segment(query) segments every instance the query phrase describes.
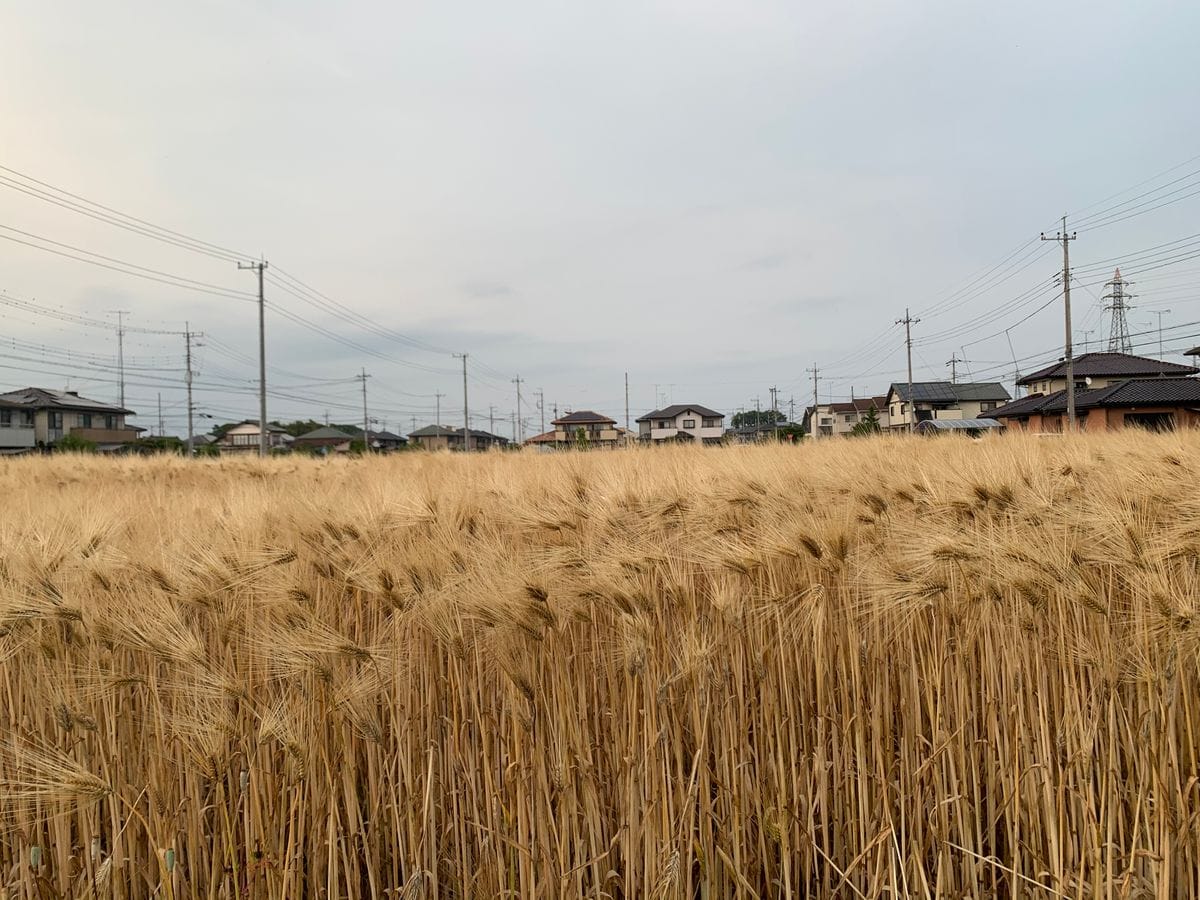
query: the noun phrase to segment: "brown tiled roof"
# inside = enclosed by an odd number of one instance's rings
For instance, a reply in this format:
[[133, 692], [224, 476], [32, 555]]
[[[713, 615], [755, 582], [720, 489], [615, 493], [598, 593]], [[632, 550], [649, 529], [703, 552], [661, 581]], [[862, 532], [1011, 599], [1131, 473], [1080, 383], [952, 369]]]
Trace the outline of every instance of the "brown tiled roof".
[[[1147, 357], [1115, 352], [1084, 353], [1074, 359], [1073, 370], [1074, 377], [1127, 377], [1182, 376], [1195, 374], [1200, 371], [1195, 367]], [[1048, 379], [1065, 378], [1066, 365], [1064, 359], [1052, 364], [1021, 378], [1017, 384], [1026, 385]]]
[[615, 420], [592, 411], [584, 410], [568, 413], [554, 420], [552, 424], [556, 425], [563, 424], [588, 424], [592, 423], [615, 424]]

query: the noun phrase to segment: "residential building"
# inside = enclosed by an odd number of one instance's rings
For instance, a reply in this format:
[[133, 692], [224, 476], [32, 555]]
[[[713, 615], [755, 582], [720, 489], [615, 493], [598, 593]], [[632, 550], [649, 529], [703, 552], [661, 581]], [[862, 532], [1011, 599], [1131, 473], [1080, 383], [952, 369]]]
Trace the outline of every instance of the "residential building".
[[[408, 442], [407, 438], [386, 430], [368, 430], [369, 441], [372, 452], [391, 452], [405, 448]], [[349, 429], [353, 441], [361, 442], [363, 433], [361, 429]]]
[[[463, 450], [463, 429], [434, 425], [428, 425], [411, 433], [407, 436], [414, 446], [424, 449], [433, 450], [446, 449], [459, 451]], [[482, 430], [470, 429], [470, 449], [474, 451], [506, 447], [509, 443], [508, 439]]]
[[135, 413], [115, 405], [82, 397], [76, 392], [30, 387], [0, 394], [0, 400], [10, 411], [9, 420], [18, 423], [18, 430], [23, 432], [18, 439], [25, 443], [29, 438], [25, 432], [32, 415], [35, 446], [52, 446], [68, 434], [93, 443], [102, 451], [117, 450], [135, 442], [143, 429], [125, 424], [126, 417]]
[[649, 413], [637, 419], [640, 442], [661, 443], [668, 441], [707, 444], [720, 444], [724, 435], [724, 414], [696, 404], [675, 404]]
[[[246, 420], [230, 428], [216, 443], [222, 454], [253, 454], [259, 452], [261, 430], [257, 420]], [[294, 438], [282, 427], [269, 424], [267, 428], [267, 452], [275, 452], [289, 449]]]
[[[1088, 431], [1105, 431], [1131, 427], [1140, 427], [1157, 431], [1200, 426], [1200, 379], [1190, 377], [1132, 378], [1102, 387], [1076, 392], [1076, 411], [1078, 428]], [[1067, 419], [1067, 397], [1065, 389], [1048, 394], [1031, 394], [986, 413], [986, 417], [998, 420], [1008, 427], [1043, 433], [1064, 431]]]
[[831, 402], [816, 406], [816, 423], [814, 431], [814, 410], [811, 406], [806, 409], [804, 423], [806, 431], [819, 437], [850, 435], [858, 423], [869, 416], [870, 410], [874, 409], [881, 430], [887, 430], [890, 420], [888, 399], [885, 395], [876, 397], [854, 398], [845, 402]]
[[298, 450], [303, 449], [317, 451], [323, 453], [343, 453], [348, 452], [355, 437], [343, 430], [328, 426], [324, 426], [306, 433], [295, 438], [292, 444], [293, 449]]
[[621, 440], [621, 433], [613, 419], [593, 411], [584, 410], [575, 412], [569, 412], [551, 421], [555, 429], [555, 445], [560, 446], [579, 443], [581, 439], [585, 440], [588, 446], [603, 447], [616, 447]]
[[[1093, 352], [1074, 357], [1073, 372], [1077, 391], [1103, 388], [1129, 379], [1183, 377], [1197, 374], [1200, 370], [1195, 367], [1152, 358], [1117, 352]], [[1067, 388], [1065, 360], [1060, 360], [1017, 380], [1017, 384], [1032, 394], [1048, 395]]]
[[892, 430], [907, 429], [911, 423], [934, 419], [975, 419], [1012, 399], [1009, 393], [999, 382], [981, 383], [939, 381], [935, 382], [915, 382], [910, 387], [908, 383], [893, 383], [887, 395], [888, 427]]

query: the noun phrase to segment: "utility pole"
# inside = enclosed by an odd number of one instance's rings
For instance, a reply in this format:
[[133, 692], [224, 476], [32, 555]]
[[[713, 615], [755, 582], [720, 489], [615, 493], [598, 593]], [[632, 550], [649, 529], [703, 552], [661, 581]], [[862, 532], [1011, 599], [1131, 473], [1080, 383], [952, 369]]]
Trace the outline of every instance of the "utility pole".
[[910, 433], [915, 430], [916, 406], [913, 394], [911, 325], [919, 322], [922, 320], [912, 318], [908, 308], [906, 308], [905, 318], [901, 320], [897, 320], [896, 324], [904, 324], [906, 329], [907, 366], [909, 414], [908, 429]]
[[159, 437], [161, 438], [165, 436], [162, 408], [161, 392], [157, 392], [158, 424]]
[[[520, 441], [523, 442], [523, 422], [521, 418], [521, 385], [523, 380], [518, 374], [512, 381], [516, 386], [517, 405], [515, 421], [519, 432]], [[517, 432], [514, 432], [514, 443], [518, 443], [518, 439]]]
[[470, 446], [470, 424], [468, 400], [467, 371], [467, 367], [468, 353], [454, 354], [454, 358], [461, 358], [463, 367], [463, 392], [464, 414], [464, 443], [463, 452], [469, 452]]
[[259, 456], [264, 459], [267, 455], [268, 449], [265, 348], [264, 273], [269, 264], [264, 260], [254, 263], [244, 264], [240, 261], [237, 263], [239, 270], [255, 270], [257, 274], [258, 287], [259, 349], [259, 366], [260, 370], [259, 389], [260, 425]]
[[119, 406], [123, 409], [125, 406], [125, 376], [123, 350], [123, 341], [124, 335], [123, 320], [123, 316], [130, 314], [127, 310], [112, 310], [110, 312], [116, 315], [118, 319], [117, 329], [118, 351], [117, 357], [119, 390]]
[[813, 383], [813, 409], [810, 422], [810, 432], [811, 436], [814, 441], [818, 439], [820, 433], [819, 428], [819, 395], [818, 391], [819, 373], [819, 369], [815, 363], [812, 367], [806, 371], [812, 373]]
[[367, 380], [370, 376], [365, 371], [363, 367], [361, 374], [354, 377], [362, 382], [363, 416], [363, 420], [364, 454], [369, 454], [370, 450], [368, 409], [367, 404]]
[[494, 433], [495, 428], [494, 419], [494, 405], [489, 405], [489, 432]]
[[540, 429], [539, 434], [545, 434], [545, 420], [544, 415], [545, 411], [544, 406], [544, 390], [539, 389], [537, 393], [538, 398], [538, 402], [537, 404], [540, 416]]
[[1158, 317], [1158, 334], [1159, 356], [1160, 361], [1164, 359], [1162, 328], [1162, 316], [1173, 312], [1170, 308], [1164, 310], [1150, 310], [1150, 312]]
[[630, 429], [629, 393], [629, 385], [628, 372], [624, 372], [625, 399], [625, 426], [627, 435]]
[[956, 384], [957, 376], [957, 364], [966, 360], [958, 358], [956, 353], [952, 353], [952, 359], [945, 364], [951, 368], [951, 382]]
[[1066, 216], [1062, 216], [1062, 232], [1052, 237], [1048, 237], [1043, 233], [1040, 239], [1061, 242], [1063, 250], [1063, 271], [1062, 276], [1064, 301], [1066, 382], [1068, 426], [1072, 432], [1076, 426], [1075, 389], [1070, 297], [1069, 241], [1076, 239], [1076, 233], [1068, 234], [1066, 230]]
[[778, 387], [773, 386], [769, 389], [771, 394], [772, 424], [774, 426], [776, 422], [778, 414], [778, 405], [777, 401]]
[[440, 400], [447, 395], [440, 393], [435, 393], [437, 414], [436, 415], [436, 424], [439, 429], [441, 425], [440, 414]]
[[758, 395], [755, 396], [755, 439], [757, 443], [760, 436], [761, 426], [761, 422], [760, 399]]
[[411, 417], [411, 423], [412, 431], [415, 433], [417, 429], [416, 423], [417, 419], [415, 415]]
[[790, 397], [788, 402], [789, 408], [789, 423], [794, 424], [795, 421], [794, 416], [794, 406], [795, 404], [794, 397]]
[[512, 432], [513, 437], [512, 438], [514, 444], [517, 443], [517, 425], [518, 417], [516, 413], [510, 411], [510, 416]]
[[185, 321], [185, 359], [186, 363], [185, 376], [187, 396], [187, 431], [186, 450], [187, 458], [191, 458], [194, 451], [194, 429], [193, 418], [194, 414], [193, 391], [192, 346], [193, 338], [203, 336], [190, 333], [190, 324]]

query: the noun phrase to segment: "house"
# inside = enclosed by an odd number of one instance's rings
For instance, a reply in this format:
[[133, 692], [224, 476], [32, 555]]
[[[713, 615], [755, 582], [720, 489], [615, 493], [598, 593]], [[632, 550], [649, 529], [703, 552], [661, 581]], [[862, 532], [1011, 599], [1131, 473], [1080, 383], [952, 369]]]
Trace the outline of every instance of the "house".
[[0, 455], [11, 455], [25, 452], [35, 449], [37, 445], [34, 410], [25, 407], [18, 403], [0, 399]]
[[569, 412], [553, 420], [552, 424], [555, 429], [555, 445], [561, 446], [586, 442], [587, 446], [606, 447], [616, 447], [621, 439], [621, 434], [614, 419], [592, 411], [584, 410], [575, 412]]
[[818, 437], [850, 435], [853, 431], [856, 425], [868, 417], [873, 408], [881, 430], [887, 430], [890, 420], [888, 399], [885, 395], [877, 397], [855, 398], [845, 402], [832, 402], [816, 406], [816, 427], [820, 431], [814, 431], [814, 410], [811, 406], [806, 409], [804, 423], [807, 432]]
[[[1200, 426], [1200, 379], [1190, 377], [1132, 378], [1099, 388], [1076, 392], [1077, 427], [1087, 431], [1104, 431], [1136, 426], [1157, 431]], [[1067, 397], [1065, 389], [1048, 394], [1031, 394], [984, 414], [1008, 426], [1040, 433], [1064, 431], [1067, 418]]]
[[[30, 387], [0, 394], [0, 401], [9, 412], [9, 428], [15, 428], [8, 438], [28, 446], [28, 427], [32, 420], [34, 446], [52, 446], [67, 435], [94, 443], [99, 450], [109, 452], [121, 449], [136, 442], [143, 429], [125, 424], [125, 418], [135, 413], [118, 406], [82, 397], [76, 392]], [[0, 436], [0, 446], [4, 446], [4, 438]], [[0, 428], [4, 428], [1, 415]]]
[[[407, 436], [414, 446], [431, 450], [446, 449], [459, 451], [463, 450], [463, 429], [436, 425], [428, 425], [411, 433]], [[509, 443], [508, 439], [482, 430], [470, 429], [470, 450], [483, 450], [506, 447]]]
[[[259, 451], [261, 429], [257, 420], [246, 420], [228, 429], [216, 443], [222, 454], [253, 454]], [[270, 424], [267, 427], [267, 452], [272, 452], [289, 449], [293, 441], [292, 436], [282, 427]]]
[[[1077, 391], [1102, 388], [1133, 378], [1150, 378], [1181, 377], [1197, 374], [1200, 370], [1195, 367], [1152, 358], [1117, 352], [1086, 353], [1074, 358], [1073, 371]], [[1032, 394], [1046, 395], [1066, 389], [1066, 364], [1064, 360], [1060, 360], [1018, 380], [1017, 384]]]
[[[1010, 393], [999, 383], [981, 383], [939, 381], [935, 382], [915, 382], [911, 386], [907, 383], [893, 383], [887, 395], [888, 427], [892, 430], [907, 429], [911, 423], [934, 419], [975, 419], [1012, 399]], [[911, 414], [915, 407], [915, 418]]]
[[[372, 452], [390, 452], [405, 448], [408, 443], [407, 438], [386, 430], [378, 431], [368, 429], [369, 445]], [[362, 443], [363, 433], [361, 429], [349, 429], [349, 433], [353, 441]]]
[[324, 426], [296, 437], [292, 443], [292, 448], [298, 450], [303, 449], [326, 453], [344, 453], [350, 451], [350, 446], [355, 437], [343, 430], [328, 426]]
[[724, 433], [724, 414], [696, 404], [675, 404], [646, 414], [636, 420], [639, 427], [638, 440], [648, 443], [663, 443], [668, 441], [705, 444], [718, 444], [722, 442]]

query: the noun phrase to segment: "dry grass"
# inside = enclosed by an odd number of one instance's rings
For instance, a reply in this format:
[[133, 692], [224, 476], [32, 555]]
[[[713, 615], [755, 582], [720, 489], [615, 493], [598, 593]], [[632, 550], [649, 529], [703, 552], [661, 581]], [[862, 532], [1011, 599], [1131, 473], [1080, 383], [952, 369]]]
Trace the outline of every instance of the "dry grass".
[[10, 896], [329, 897], [1200, 897], [1200, 452], [1190, 435], [837, 442], [810, 447], [455, 458], [418, 454], [368, 462], [17, 460], [0, 463], [0, 873]]

